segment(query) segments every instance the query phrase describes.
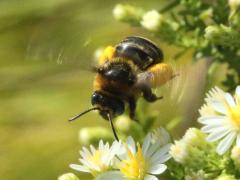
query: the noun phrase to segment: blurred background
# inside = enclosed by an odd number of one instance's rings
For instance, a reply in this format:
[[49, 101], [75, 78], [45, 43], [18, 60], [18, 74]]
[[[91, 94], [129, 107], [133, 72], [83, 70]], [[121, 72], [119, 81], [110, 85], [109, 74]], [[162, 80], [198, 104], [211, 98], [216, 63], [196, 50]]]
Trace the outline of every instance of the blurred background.
[[[0, 90], [0, 100], [1, 104], [0, 113], [0, 171], [1, 179], [8, 180], [26, 180], [30, 179], [41, 180], [56, 179], [61, 174], [74, 171], [69, 168], [69, 163], [76, 163], [79, 156], [78, 152], [81, 147], [78, 137], [78, 132], [82, 127], [91, 126], [108, 126], [107, 122], [102, 120], [96, 113], [90, 113], [74, 123], [70, 123], [66, 120], [91, 106], [90, 99], [94, 74], [89, 71], [95, 50], [110, 44], [115, 44], [125, 37], [131, 35], [140, 35], [151, 39], [161, 46], [165, 54], [165, 60], [171, 62], [180, 73], [180, 77], [162, 89], [160, 94], [166, 97], [162, 102], [155, 103], [149, 107], [161, 112], [161, 121], [157, 124], [165, 126], [170, 118], [179, 118], [183, 121], [180, 130], [173, 129], [173, 135], [179, 138], [185, 128], [196, 123], [193, 119], [199, 115], [197, 111], [202, 102], [206, 82], [205, 78], [207, 65], [204, 61], [193, 64], [191, 60], [191, 51], [176, 62], [171, 61], [173, 53], [177, 48], [161, 43], [144, 30], [123, 24], [114, 20], [112, 14], [112, 10], [117, 1], [107, 0], [103, 1], [69, 0], [0, 0], [0, 75], [1, 79]], [[159, 0], [146, 1], [142, 0], [132, 0], [131, 4], [149, 9], [160, 7]], [[222, 78], [216, 73], [216, 85]], [[86, 180], [91, 176], [84, 176], [79, 173], [75, 173]]]

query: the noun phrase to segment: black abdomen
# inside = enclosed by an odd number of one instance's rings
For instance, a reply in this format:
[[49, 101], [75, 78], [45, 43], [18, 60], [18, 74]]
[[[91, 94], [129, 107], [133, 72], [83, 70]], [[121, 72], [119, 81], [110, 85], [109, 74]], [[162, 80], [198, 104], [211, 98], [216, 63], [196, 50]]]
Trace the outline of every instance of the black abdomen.
[[162, 52], [155, 44], [148, 40], [140, 37], [132, 36], [126, 38], [118, 44], [116, 46], [116, 57], [124, 57], [129, 59], [133, 61], [139, 68], [139, 69], [144, 70], [148, 68], [149, 66], [162, 62], [163, 58], [163, 54]]

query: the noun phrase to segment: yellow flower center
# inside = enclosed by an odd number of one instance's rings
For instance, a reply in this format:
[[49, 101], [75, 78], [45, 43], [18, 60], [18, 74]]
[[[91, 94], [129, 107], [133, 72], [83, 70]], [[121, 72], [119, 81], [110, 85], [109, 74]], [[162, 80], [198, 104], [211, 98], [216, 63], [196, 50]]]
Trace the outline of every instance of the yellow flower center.
[[128, 179], [135, 180], [143, 180], [146, 173], [147, 167], [147, 165], [143, 155], [142, 150], [139, 144], [137, 144], [137, 152], [138, 153], [134, 154], [128, 149], [128, 158], [127, 160], [123, 160], [121, 165], [120, 166], [120, 170]]
[[91, 170], [93, 171], [91, 171], [92, 175], [96, 177], [100, 172], [104, 172], [104, 171], [108, 170], [108, 166], [103, 163], [101, 158], [102, 156], [102, 152], [98, 150], [97, 149], [93, 155], [88, 157], [88, 161], [93, 164], [99, 167], [100, 169], [100, 171]]
[[240, 127], [240, 99], [236, 97], [235, 98], [237, 102], [237, 105], [234, 107], [228, 107], [228, 112], [231, 118], [231, 119], [234, 123], [236, 125], [239, 127]]

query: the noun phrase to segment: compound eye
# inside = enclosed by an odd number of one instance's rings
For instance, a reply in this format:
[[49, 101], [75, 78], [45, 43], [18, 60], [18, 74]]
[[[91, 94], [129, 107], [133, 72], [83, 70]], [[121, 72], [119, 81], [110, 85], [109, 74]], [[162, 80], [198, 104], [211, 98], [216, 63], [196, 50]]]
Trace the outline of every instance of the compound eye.
[[102, 95], [96, 92], [94, 92], [92, 96], [91, 101], [92, 105], [100, 104], [98, 103], [101, 102], [103, 98]]

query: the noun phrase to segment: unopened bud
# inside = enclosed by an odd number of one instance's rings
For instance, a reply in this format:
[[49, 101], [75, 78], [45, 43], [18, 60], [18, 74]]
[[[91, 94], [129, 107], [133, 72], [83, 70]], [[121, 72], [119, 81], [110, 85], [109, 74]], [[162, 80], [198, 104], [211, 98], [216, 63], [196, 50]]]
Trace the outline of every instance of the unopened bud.
[[68, 173], [64, 174], [58, 177], [58, 180], [79, 180], [79, 179], [75, 174], [71, 173]]

